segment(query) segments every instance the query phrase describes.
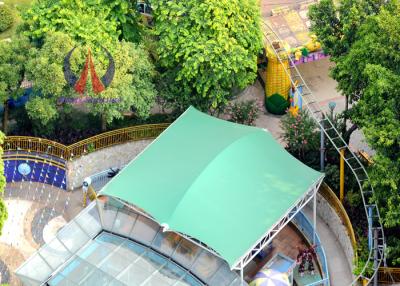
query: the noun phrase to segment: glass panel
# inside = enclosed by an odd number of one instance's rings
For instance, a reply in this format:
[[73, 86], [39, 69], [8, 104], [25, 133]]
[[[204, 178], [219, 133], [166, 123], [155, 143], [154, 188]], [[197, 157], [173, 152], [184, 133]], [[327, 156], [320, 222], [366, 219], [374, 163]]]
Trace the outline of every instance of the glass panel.
[[101, 213], [102, 222], [103, 224], [102, 228], [106, 230], [111, 231], [118, 211], [118, 208], [109, 204], [105, 206]]
[[118, 279], [127, 285], [139, 285], [145, 281], [152, 273], [148, 271], [136, 264], [135, 264], [133, 265], [132, 265], [125, 271], [123, 273]]
[[75, 257], [61, 272], [62, 275], [68, 277], [68, 279], [75, 283], [79, 284], [79, 282], [84, 281], [92, 272], [96, 270], [95, 267], [86, 262], [78, 257]]
[[89, 245], [77, 253], [78, 256], [91, 264], [95, 266], [99, 264], [107, 255], [109, 255], [110, 251], [108, 248], [104, 247], [99, 243], [95, 241], [92, 241]]
[[[238, 277], [229, 285], [232, 286], [241, 286], [243, 285], [241, 281], [241, 279], [242, 278]], [[247, 285], [247, 283], [244, 284]]]
[[127, 259], [133, 263], [134, 262], [145, 252], [145, 248], [142, 246], [134, 242], [127, 240], [126, 240], [116, 252], [123, 256]]
[[130, 237], [143, 243], [147, 245], [150, 245], [159, 229], [160, 228], [158, 224], [150, 219], [147, 218], [143, 216], [139, 216], [136, 222], [130, 235]]
[[114, 277], [116, 276], [130, 265], [130, 261], [125, 258], [125, 257], [118, 254], [114, 252], [104, 260], [100, 267], [104, 272]]
[[178, 234], [170, 232], [164, 232], [160, 231], [154, 241], [152, 245], [153, 247], [168, 256], [170, 256], [174, 251], [178, 245], [181, 239], [181, 238]]
[[236, 274], [231, 271], [227, 264], [223, 263], [225, 264], [221, 266], [216, 273], [211, 279], [209, 284], [212, 285], [217, 285], [226, 286], [230, 285], [237, 276], [236, 275]]
[[94, 269], [94, 271], [89, 274], [86, 278], [85, 280], [81, 281], [79, 285], [91, 286], [98, 285], [98, 286], [103, 285], [110, 285], [107, 283], [109, 283], [114, 280], [112, 276], [104, 272], [99, 269]]
[[166, 258], [151, 250], [149, 250], [146, 254], [142, 256], [147, 262], [151, 264], [151, 267], [148, 268], [149, 271], [153, 271], [157, 270], [161, 268], [167, 263], [167, 259]]
[[41, 282], [38, 282], [34, 280], [30, 279], [26, 277], [24, 277], [20, 275], [19, 276], [17, 272], [16, 274], [19, 279], [20, 279], [24, 286], [38, 286], [42, 284]]
[[81, 214], [76, 217], [75, 220], [82, 228], [84, 231], [92, 237], [96, 236], [102, 229], [100, 219], [96, 205], [97, 204], [92, 204], [89, 209], [84, 210]]
[[73, 255], [62, 245], [62, 244], [56, 237], [49, 242], [49, 243], [44, 245], [39, 251], [39, 252], [46, 261], [51, 265], [53, 269], [57, 268], [69, 258]]
[[49, 283], [50, 286], [76, 286], [79, 284], [74, 283], [62, 275], [60, 274], [57, 275], [57, 276], [52, 279]]
[[104, 247], [106, 247], [110, 250], [113, 250], [122, 244], [125, 240], [124, 238], [111, 234], [104, 232], [98, 236], [95, 240], [101, 244], [103, 248]]
[[143, 285], [146, 286], [165, 286], [174, 285], [170, 283], [171, 281], [166, 280], [161, 276], [157, 275], [157, 273], [150, 277], [150, 279]]
[[[22, 268], [18, 270], [18, 274], [20, 274], [24, 276], [29, 279], [33, 279], [32, 283], [34, 280], [42, 282], [46, 281], [50, 275], [51, 275], [52, 271], [42, 258], [40, 257], [38, 253], [35, 253], [29, 260]], [[33, 284], [31, 285], [35, 285], [37, 284]]]
[[191, 275], [188, 273], [177, 285], [185, 285], [196, 286], [200, 286], [204, 285]]
[[191, 270], [194, 273], [205, 282], [209, 282], [209, 280], [219, 268], [222, 262], [222, 261], [213, 255], [209, 252], [203, 249], [199, 256], [196, 260]]
[[112, 232], [120, 234], [124, 236], [128, 237], [130, 233], [138, 215], [131, 212], [122, 211], [120, 210], [117, 215], [116, 220], [115, 220]]
[[168, 262], [163, 268], [159, 270], [159, 273], [166, 277], [167, 277], [173, 280], [174, 281], [178, 280], [184, 276], [186, 272], [185, 270], [178, 266], [174, 263], [170, 262]]
[[172, 257], [175, 260], [183, 266], [188, 268], [192, 265], [194, 260], [198, 254], [202, 249], [200, 247], [193, 243], [185, 239], [182, 239], [181, 242]]
[[74, 253], [86, 243], [90, 240], [90, 239], [74, 221], [71, 221], [71, 222], [61, 229], [57, 236], [62, 242], [70, 251]]

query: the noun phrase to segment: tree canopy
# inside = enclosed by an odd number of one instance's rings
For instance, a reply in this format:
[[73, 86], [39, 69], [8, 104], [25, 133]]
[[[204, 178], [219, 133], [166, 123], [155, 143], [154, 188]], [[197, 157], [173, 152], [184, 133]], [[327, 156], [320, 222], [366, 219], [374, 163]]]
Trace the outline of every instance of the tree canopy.
[[135, 1], [113, 0], [88, 0], [62, 1], [45, 0], [41, 1], [35, 1], [31, 8], [23, 14], [24, 26], [25, 34], [36, 40], [42, 40], [48, 32], [62, 31], [71, 37], [75, 42], [86, 44], [92, 44], [95, 46], [106, 45], [123, 38], [130, 41], [138, 42], [140, 39], [141, 28], [137, 21], [138, 15], [136, 8]]
[[[152, 80], [154, 73], [153, 67], [148, 58], [147, 54], [142, 47], [129, 42], [121, 41], [114, 44], [111, 51], [115, 65], [115, 74], [110, 86], [97, 96], [91, 89], [91, 79], [89, 78], [87, 84], [87, 96], [99, 100], [99, 102], [87, 104], [88, 110], [95, 114], [101, 114], [107, 122], [111, 122], [114, 118], [122, 118], [122, 112], [128, 110], [133, 106], [137, 115], [141, 117], [147, 117], [153, 104], [156, 94]], [[55, 111], [60, 98], [76, 98], [78, 94], [65, 82], [63, 70], [63, 62], [66, 55], [76, 44], [68, 35], [58, 32], [54, 33], [48, 33], [41, 48], [35, 48], [30, 50], [30, 59], [27, 63], [28, 78], [33, 80], [34, 94], [39, 97], [28, 102], [26, 107], [30, 117], [38, 122], [47, 123], [58, 117]], [[78, 46], [71, 57], [71, 69], [78, 77], [84, 66], [86, 56], [89, 46]], [[103, 50], [93, 50], [93, 56], [96, 72], [100, 75], [104, 74], [108, 63]], [[39, 114], [37, 109], [44, 109]], [[106, 103], [102, 102], [106, 99], [110, 100]], [[46, 109], [39, 106], [45, 105]]]
[[234, 88], [243, 88], [255, 80], [257, 68], [257, 57], [262, 47], [262, 39], [259, 25], [260, 17], [260, 9], [256, 0], [243, 1], [239, 0], [223, 1], [208, 0], [204, 1], [197, 0], [179, 1], [156, 0], [152, 2], [155, 19], [155, 34], [158, 39], [157, 48], [164, 84], [164, 94], [168, 102], [179, 109], [184, 110], [188, 105], [192, 104], [203, 110], [215, 109], [226, 104], [227, 99], [231, 97]]
[[[389, 2], [381, 6], [381, 1], [364, 1], [346, 0], [342, 1], [343, 8], [334, 6], [330, 0], [322, 0], [320, 4], [312, 8], [313, 29], [327, 47], [328, 52], [332, 53], [332, 59], [336, 64], [331, 75], [338, 81], [340, 91], [351, 97], [354, 104], [349, 113], [352, 121], [361, 127], [368, 143], [377, 154], [373, 157], [374, 164], [370, 168], [370, 178], [376, 194], [384, 224], [388, 233], [398, 233], [389, 237], [389, 258], [393, 264], [400, 264], [400, 260], [396, 254], [400, 252], [400, 239], [399, 235], [400, 223], [400, 51], [399, 47], [400, 39], [400, 3], [396, 1]], [[333, 44], [335, 37], [339, 37], [339, 43]], [[320, 15], [321, 22], [316, 20], [316, 15]], [[351, 37], [345, 33], [352, 29]], [[336, 34], [331, 31], [339, 27]], [[347, 18], [341, 14], [353, 16]], [[363, 9], [358, 9], [363, 2]], [[341, 24], [331, 25], [337, 22]]]

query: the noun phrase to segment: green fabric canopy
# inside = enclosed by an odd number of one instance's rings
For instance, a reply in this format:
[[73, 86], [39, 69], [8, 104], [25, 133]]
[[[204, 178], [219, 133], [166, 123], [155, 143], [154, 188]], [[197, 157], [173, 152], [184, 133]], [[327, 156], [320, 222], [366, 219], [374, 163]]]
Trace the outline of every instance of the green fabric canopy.
[[161, 224], [166, 223], [171, 230], [184, 233], [201, 241], [216, 251], [233, 267], [243, 255], [247, 253], [261, 237], [291, 209], [296, 203], [324, 175], [311, 169], [293, 157], [280, 146], [267, 130], [237, 124], [218, 119], [200, 112], [191, 107], [182, 115], [135, 159], [131, 162], [113, 179], [103, 188], [102, 194], [119, 198], [143, 209]]

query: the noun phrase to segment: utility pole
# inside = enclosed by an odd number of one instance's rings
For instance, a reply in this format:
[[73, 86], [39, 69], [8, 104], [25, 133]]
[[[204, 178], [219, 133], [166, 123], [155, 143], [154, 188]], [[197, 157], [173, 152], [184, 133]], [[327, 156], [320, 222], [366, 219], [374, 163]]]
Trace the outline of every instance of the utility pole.
[[320, 123], [321, 124], [320, 133], [320, 171], [323, 172], [324, 172], [325, 168], [325, 141], [324, 124], [324, 115], [323, 118]]
[[[373, 232], [374, 236], [374, 269], [377, 269], [378, 267], [378, 229], [374, 228]], [[378, 273], [376, 273], [376, 275], [374, 277], [373, 286], [378, 286]]]

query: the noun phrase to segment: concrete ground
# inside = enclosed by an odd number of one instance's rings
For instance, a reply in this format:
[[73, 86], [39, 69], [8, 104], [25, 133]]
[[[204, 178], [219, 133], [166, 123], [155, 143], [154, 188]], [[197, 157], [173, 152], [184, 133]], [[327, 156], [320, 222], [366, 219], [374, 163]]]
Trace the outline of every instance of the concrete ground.
[[[314, 95], [322, 110], [328, 113], [329, 109], [328, 104], [333, 101], [336, 105], [334, 113], [342, 112], [345, 108], [345, 97], [340, 94], [336, 89], [337, 85], [336, 81], [329, 77], [329, 70], [333, 64], [327, 59], [320, 59], [322, 60], [299, 65], [297, 67], [304, 79], [306, 83]], [[246, 88], [241, 94], [237, 100], [242, 100], [255, 99], [260, 102], [259, 117], [256, 121], [256, 126], [268, 129], [276, 139], [283, 143], [280, 137], [282, 132], [280, 125], [281, 116], [271, 114], [265, 109], [264, 104], [265, 97], [263, 88], [260, 82], [256, 81], [254, 84]], [[373, 155], [373, 152], [364, 141], [364, 136], [360, 130], [356, 130], [351, 137], [350, 146], [352, 150], [364, 150]]]

